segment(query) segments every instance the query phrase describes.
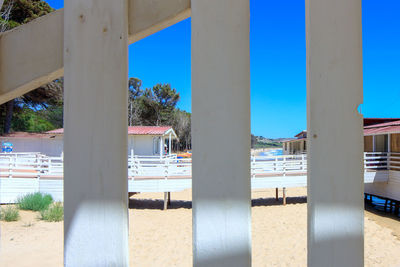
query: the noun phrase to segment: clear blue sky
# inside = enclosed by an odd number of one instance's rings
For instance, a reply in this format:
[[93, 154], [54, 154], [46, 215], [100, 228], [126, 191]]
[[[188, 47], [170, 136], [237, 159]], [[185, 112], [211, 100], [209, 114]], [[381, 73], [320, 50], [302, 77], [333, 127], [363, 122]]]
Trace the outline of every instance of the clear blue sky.
[[[251, 58], [251, 115], [252, 133], [269, 137], [290, 137], [306, 128], [306, 78], [305, 33], [305, 13], [304, 0], [251, 0], [251, 36], [250, 40]], [[400, 0], [363, 0], [363, 31], [364, 103], [361, 110], [365, 117], [400, 117]], [[179, 108], [191, 111], [190, 44], [190, 18], [136, 43], [129, 46], [129, 76], [141, 78], [145, 87], [150, 87], [159, 82], [170, 83], [181, 95]], [[49, 5], [57, 9], [63, 7], [63, 0], [48, 0]]]

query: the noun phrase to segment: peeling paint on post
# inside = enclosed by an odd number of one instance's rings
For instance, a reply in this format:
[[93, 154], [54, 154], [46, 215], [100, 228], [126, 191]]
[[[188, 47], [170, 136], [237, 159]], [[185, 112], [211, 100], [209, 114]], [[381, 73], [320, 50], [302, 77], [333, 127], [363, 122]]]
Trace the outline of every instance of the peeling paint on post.
[[363, 230], [363, 131], [362, 116], [358, 113], [357, 108], [362, 102], [362, 49], [361, 0], [306, 0], [307, 66], [307, 108], [309, 145], [308, 170], [308, 266], [363, 266], [364, 257]]
[[67, 0], [65, 4], [64, 56], [65, 72], [65, 146], [64, 200], [65, 206], [64, 237], [64, 262], [66, 266], [128, 266], [128, 258], [127, 153], [127, 144], [128, 32], [127, 0]]
[[250, 78], [249, 55], [249, 0], [192, 0], [192, 113], [193, 167], [193, 232], [194, 266], [242, 266], [251, 266], [251, 230], [250, 165]]

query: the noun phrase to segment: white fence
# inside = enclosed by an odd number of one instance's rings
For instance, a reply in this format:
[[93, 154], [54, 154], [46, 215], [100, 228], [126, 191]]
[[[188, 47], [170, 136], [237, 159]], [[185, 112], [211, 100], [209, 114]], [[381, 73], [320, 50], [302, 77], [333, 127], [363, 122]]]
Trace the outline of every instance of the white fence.
[[396, 170], [400, 171], [400, 153], [388, 152], [365, 152], [364, 155], [364, 170], [367, 171], [388, 170]]
[[[63, 157], [48, 157], [39, 153], [0, 153], [0, 203], [8, 203], [15, 202], [17, 197], [32, 192], [40, 192], [52, 194], [55, 200], [62, 201], [63, 195]], [[156, 157], [128, 156], [128, 192], [170, 192], [183, 190], [191, 187], [192, 162], [190, 158], [178, 158], [175, 154], [164, 158]], [[250, 158], [251, 166], [252, 189], [280, 187], [306, 186], [307, 155], [259, 156]], [[371, 152], [364, 155], [365, 180], [368, 183], [388, 180], [387, 170], [400, 170], [400, 153]]]
[[[26, 178], [49, 179], [63, 179], [63, 157], [50, 157], [37, 153], [0, 153], [0, 178]], [[130, 179], [163, 178], [168, 179], [168, 178], [191, 177], [192, 160], [189, 158], [179, 158], [175, 155], [171, 155], [162, 158], [153, 156], [128, 156], [128, 175]], [[300, 155], [262, 156], [251, 157], [251, 173], [252, 177], [272, 176], [276, 175], [283, 176], [294, 175], [307, 172], [307, 154]], [[366, 152], [364, 155], [364, 167], [365, 171], [371, 171], [388, 169], [395, 170], [400, 170], [400, 153], [376, 152]]]
[[45, 178], [53, 179], [56, 178], [63, 178], [63, 157], [50, 157], [43, 155], [39, 153], [0, 153], [0, 178], [38, 178], [36, 179]]
[[[63, 157], [49, 157], [38, 153], [26, 154], [14, 154], [2, 153], [0, 156], [0, 178], [26, 178], [49, 179], [63, 178]], [[128, 175], [130, 179], [170, 178], [191, 177], [192, 163], [191, 158], [179, 158], [175, 155], [171, 155], [163, 158], [155, 157], [132, 156], [128, 157]], [[305, 173], [307, 169], [307, 160], [306, 155], [287, 155], [283, 156], [273, 156], [251, 157], [251, 173], [253, 177], [276, 175], [281, 175], [285, 176], [295, 173]]]

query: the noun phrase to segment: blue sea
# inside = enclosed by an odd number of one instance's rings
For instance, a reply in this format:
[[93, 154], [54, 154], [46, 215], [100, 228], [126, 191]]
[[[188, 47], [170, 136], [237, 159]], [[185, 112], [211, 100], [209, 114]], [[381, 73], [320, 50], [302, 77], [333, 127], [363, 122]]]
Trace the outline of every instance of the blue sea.
[[274, 150], [270, 150], [263, 152], [260, 153], [260, 156], [278, 156], [283, 155], [283, 149], [272, 149]]

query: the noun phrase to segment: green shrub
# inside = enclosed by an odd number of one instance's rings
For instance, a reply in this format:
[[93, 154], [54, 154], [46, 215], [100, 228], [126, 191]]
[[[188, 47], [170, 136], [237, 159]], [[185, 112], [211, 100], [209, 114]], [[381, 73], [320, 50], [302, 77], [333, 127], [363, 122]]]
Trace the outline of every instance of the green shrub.
[[28, 210], [39, 211], [47, 209], [49, 206], [53, 201], [53, 200], [52, 196], [48, 194], [43, 194], [38, 192], [36, 193], [31, 193], [24, 196], [18, 199], [18, 205], [20, 209], [24, 210]]
[[6, 206], [8, 207], [3, 207], [0, 211], [0, 219], [8, 222], [15, 221], [17, 221], [19, 218], [19, 211], [16, 207], [12, 206]]
[[63, 207], [61, 203], [57, 202], [58, 203], [54, 203], [47, 208], [49, 209], [43, 210], [41, 212], [41, 219], [47, 221], [51, 222], [55, 222], [62, 221], [63, 219]]

